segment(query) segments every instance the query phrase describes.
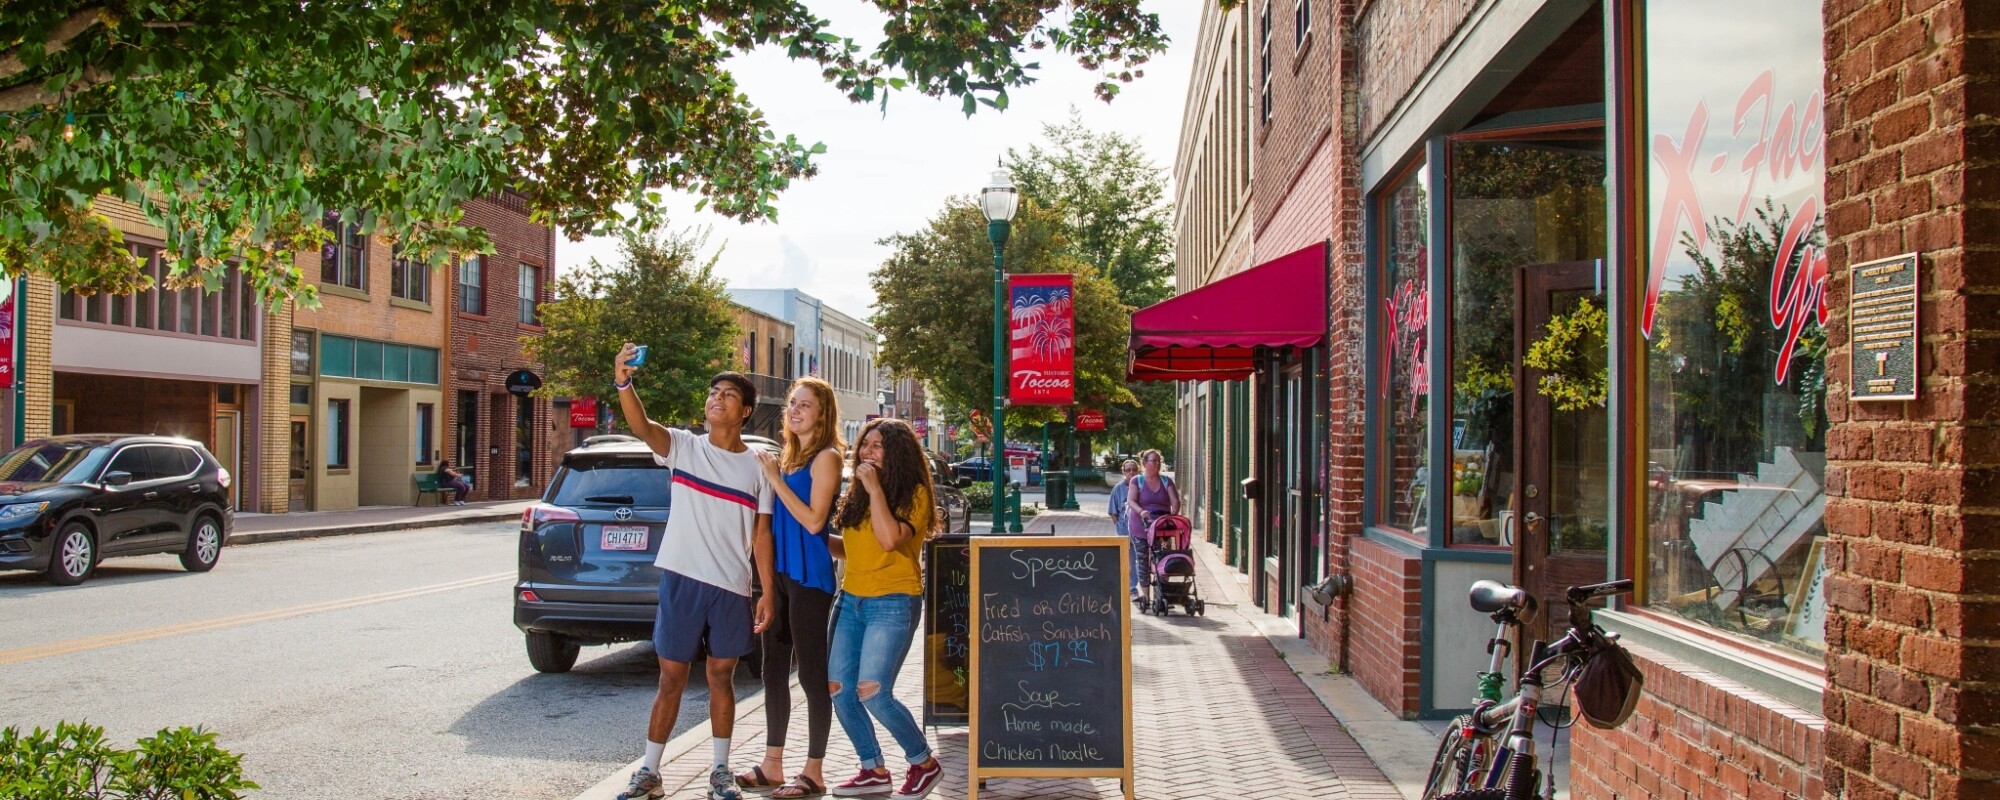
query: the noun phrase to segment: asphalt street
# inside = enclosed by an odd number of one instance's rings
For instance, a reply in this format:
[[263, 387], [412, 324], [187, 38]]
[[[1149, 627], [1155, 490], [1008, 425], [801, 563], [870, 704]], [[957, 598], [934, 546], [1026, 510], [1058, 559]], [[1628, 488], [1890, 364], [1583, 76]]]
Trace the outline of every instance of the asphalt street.
[[[185, 573], [172, 555], [109, 560], [81, 587], [52, 587], [29, 573], [0, 573], [0, 726], [50, 726], [59, 720], [88, 720], [125, 746], [164, 727], [200, 725], [219, 732], [222, 745], [245, 755], [246, 771], [269, 798], [568, 798], [639, 755], [657, 672], [649, 644], [588, 648], [572, 673], [546, 676], [532, 670], [511, 619], [510, 588], [515, 569], [516, 525], [492, 523], [226, 548], [211, 574]], [[676, 733], [707, 723], [706, 687], [689, 687]], [[736, 694], [747, 697], [756, 682], [739, 668]]]

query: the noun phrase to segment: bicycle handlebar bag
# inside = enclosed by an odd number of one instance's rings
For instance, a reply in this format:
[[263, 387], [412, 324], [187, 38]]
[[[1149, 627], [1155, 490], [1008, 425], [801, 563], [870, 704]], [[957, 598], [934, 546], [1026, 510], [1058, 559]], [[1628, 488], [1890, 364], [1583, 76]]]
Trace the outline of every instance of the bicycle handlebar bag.
[[1584, 665], [1574, 684], [1574, 694], [1577, 711], [1591, 725], [1600, 729], [1614, 729], [1623, 724], [1634, 711], [1643, 687], [1643, 675], [1629, 654], [1621, 647], [1605, 647]]

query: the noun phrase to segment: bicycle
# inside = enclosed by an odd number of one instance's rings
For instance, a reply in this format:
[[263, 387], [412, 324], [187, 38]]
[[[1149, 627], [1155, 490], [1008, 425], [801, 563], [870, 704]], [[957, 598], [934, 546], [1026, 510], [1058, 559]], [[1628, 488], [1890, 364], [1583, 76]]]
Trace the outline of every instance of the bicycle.
[[1538, 767], [1533, 735], [1546, 684], [1545, 670], [1561, 663], [1558, 685], [1570, 686], [1596, 662], [1609, 654], [1626, 682], [1623, 709], [1601, 714], [1614, 727], [1628, 715], [1640, 684], [1614, 634], [1606, 632], [1592, 623], [1590, 600], [1631, 592], [1633, 581], [1621, 580], [1569, 588], [1564, 595], [1570, 607], [1570, 627], [1556, 643], [1534, 642], [1528, 667], [1518, 676], [1513, 698], [1499, 702], [1502, 661], [1511, 647], [1506, 638], [1509, 628], [1519, 628], [1519, 616], [1534, 609], [1534, 599], [1522, 590], [1490, 581], [1475, 583], [1470, 598], [1474, 609], [1491, 614], [1501, 629], [1487, 647], [1493, 656], [1491, 669], [1480, 675], [1482, 696], [1471, 713], [1454, 719], [1441, 740], [1424, 793], [1425, 800], [1529, 800], [1554, 797], [1554, 787]]
[[[1512, 651], [1510, 632], [1520, 629], [1520, 615], [1532, 613], [1536, 607], [1535, 598], [1523, 590], [1490, 579], [1473, 583], [1469, 593], [1470, 604], [1477, 612], [1489, 614], [1498, 628], [1485, 647], [1491, 661], [1487, 670], [1477, 673], [1478, 687], [1474, 705], [1500, 702], [1503, 697], [1505, 664]], [[1445, 793], [1468, 788], [1469, 776], [1483, 771], [1498, 740], [1498, 728], [1480, 730], [1469, 713], [1451, 719], [1441, 740], [1421, 800], [1439, 800]]]

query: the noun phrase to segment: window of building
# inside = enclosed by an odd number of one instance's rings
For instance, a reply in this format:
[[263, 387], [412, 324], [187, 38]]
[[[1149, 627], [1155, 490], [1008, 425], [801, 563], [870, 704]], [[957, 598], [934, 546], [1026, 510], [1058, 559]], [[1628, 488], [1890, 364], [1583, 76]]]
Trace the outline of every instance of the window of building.
[[766, 359], [767, 363], [766, 374], [775, 375], [779, 373], [778, 360], [778, 351], [775, 336], [767, 336]]
[[457, 295], [458, 310], [470, 314], [485, 315], [485, 284], [483, 270], [484, 263], [483, 256], [474, 255], [461, 260], [458, 272]]
[[326, 430], [327, 448], [327, 466], [332, 469], [347, 469], [350, 465], [350, 432], [351, 428], [350, 407], [350, 399], [329, 399], [327, 403]]
[[[1601, 318], [1606, 306], [1600, 264], [1606, 253], [1605, 143], [1599, 127], [1504, 137], [1493, 134], [1454, 140], [1450, 146], [1450, 353], [1451, 457], [1446, 486], [1450, 544], [1503, 546], [1524, 537], [1546, 537], [1551, 568], [1602, 569], [1608, 531], [1609, 471], [1608, 417], [1602, 392], [1585, 391], [1571, 376], [1541, 370], [1533, 349], [1554, 327], [1572, 331], [1574, 322]], [[1588, 373], [1603, 370], [1609, 356], [1602, 333], [1578, 337], [1567, 346]], [[1528, 331], [1529, 342], [1517, 341], [1516, 330]], [[1521, 519], [1538, 520], [1530, 532]], [[1516, 363], [1525, 351], [1530, 363]]]
[[417, 403], [416, 408], [416, 426], [414, 439], [416, 444], [415, 463], [425, 465], [433, 463], [435, 443], [435, 405], [427, 403]]
[[173, 275], [158, 246], [134, 242], [127, 247], [140, 262], [139, 270], [153, 282], [150, 288], [128, 295], [99, 294], [84, 296], [68, 290], [59, 291], [56, 302], [56, 317], [63, 320], [122, 328], [156, 330], [212, 338], [254, 341], [254, 299], [241, 270], [233, 263], [227, 266], [220, 284], [212, 291], [200, 284], [180, 289], [167, 288]]
[[519, 320], [520, 324], [539, 325], [538, 309], [540, 284], [538, 268], [522, 262], [519, 266], [518, 290], [519, 294]]
[[1272, 23], [1271, 0], [1266, 0], [1260, 16], [1259, 25], [1261, 46], [1259, 59], [1260, 123], [1268, 123], [1273, 115], [1272, 76]]
[[1379, 200], [1384, 315], [1379, 324], [1385, 352], [1381, 353], [1383, 395], [1379, 413], [1382, 421], [1381, 476], [1377, 515], [1380, 522], [1422, 538], [1428, 535], [1426, 492], [1429, 484], [1429, 302], [1428, 264], [1430, 186], [1427, 168], [1421, 161]]
[[416, 302], [425, 303], [430, 302], [430, 266], [424, 262], [404, 256], [401, 246], [397, 245], [392, 252], [391, 278], [392, 282], [392, 296]]
[[1297, 0], [1295, 7], [1295, 47], [1302, 46], [1311, 30], [1311, 23], [1312, 17], [1310, 0]]
[[[1680, 142], [1650, 151], [1646, 226], [1641, 244], [1651, 273], [1635, 277], [1643, 296], [1634, 336], [1644, 338], [1645, 407], [1627, 412], [1644, 423], [1646, 528], [1634, 562], [1647, 572], [1645, 602], [1653, 611], [1818, 657], [1824, 650], [1825, 599], [1821, 588], [1828, 561], [1825, 523], [1829, 368], [1819, 284], [1808, 279], [1816, 259], [1824, 259], [1825, 155], [1817, 113], [1791, 114], [1791, 109], [1818, 109], [1824, 89], [1821, 7], [1816, 2], [1773, 3], [1764, 32], [1755, 35], [1712, 24], [1741, 13], [1740, 2], [1699, 0], [1646, 11], [1644, 68], [1656, 83], [1669, 76], [1674, 90], [1645, 93], [1643, 141]], [[1745, 108], [1768, 125], [1761, 141], [1803, 143], [1789, 148], [1748, 148], [1730, 136], [1718, 110]], [[1703, 55], [1753, 49], [1758, 60], [1720, 66]], [[1710, 135], [1689, 144], [1685, 132], [1706, 112]], [[1785, 233], [1800, 215], [1807, 216], [1795, 241]], [[1857, 340], [1855, 362], [1874, 360]]]
[[515, 485], [523, 487], [532, 485], [533, 471], [534, 398], [527, 396], [516, 396], [515, 447], [516, 451], [515, 466]]
[[295, 330], [292, 335], [290, 356], [291, 374], [309, 376], [313, 373], [312, 366], [312, 332], [305, 330]]
[[323, 245], [321, 252], [321, 279], [323, 283], [367, 292], [366, 273], [368, 239], [357, 223], [342, 223], [339, 212], [328, 211], [321, 222], [332, 236], [332, 240]]
[[439, 379], [439, 351], [433, 348], [323, 334], [320, 338], [320, 376], [436, 385]]

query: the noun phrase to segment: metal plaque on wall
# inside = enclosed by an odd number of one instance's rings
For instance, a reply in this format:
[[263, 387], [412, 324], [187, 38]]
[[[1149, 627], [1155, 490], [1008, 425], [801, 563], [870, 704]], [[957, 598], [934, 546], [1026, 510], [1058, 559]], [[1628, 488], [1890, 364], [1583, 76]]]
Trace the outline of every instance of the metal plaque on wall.
[[1912, 400], [1918, 395], [1918, 268], [1921, 254], [1911, 253], [1851, 266], [1848, 316], [1851, 346], [1850, 369], [1850, 399], [1855, 401]]

